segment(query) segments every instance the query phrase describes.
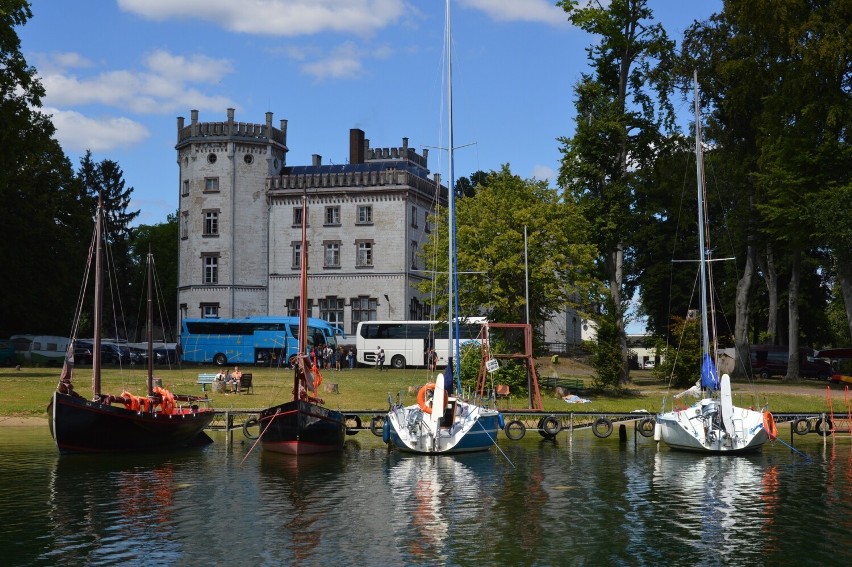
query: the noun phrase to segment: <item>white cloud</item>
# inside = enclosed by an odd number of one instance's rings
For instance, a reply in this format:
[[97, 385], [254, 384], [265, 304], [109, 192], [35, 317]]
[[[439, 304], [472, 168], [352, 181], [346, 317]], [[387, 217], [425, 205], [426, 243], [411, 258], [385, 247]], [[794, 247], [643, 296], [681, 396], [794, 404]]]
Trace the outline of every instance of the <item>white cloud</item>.
[[326, 56], [309, 63], [304, 63], [301, 67], [302, 71], [318, 79], [333, 78], [351, 78], [362, 72], [363, 67], [360, 60], [364, 57], [363, 51], [351, 42], [346, 42], [336, 48]]
[[546, 180], [552, 183], [555, 183], [557, 178], [556, 173], [554, 169], [550, 167], [538, 164], [538, 165], [533, 166], [532, 173], [533, 177], [538, 180], [542, 181]]
[[567, 13], [562, 9], [555, 6], [555, 2], [551, 0], [462, 0], [463, 4], [469, 7], [483, 12], [496, 21], [521, 21], [543, 23], [554, 25], [568, 25]]
[[149, 136], [149, 131], [141, 124], [130, 119], [122, 117], [113, 117], [98, 119], [88, 117], [78, 112], [46, 107], [42, 109], [44, 113], [52, 116], [52, 121], [57, 131], [56, 136], [65, 151], [84, 151], [88, 149], [95, 151], [104, 151], [119, 147], [128, 147], [140, 142]]
[[121, 9], [152, 20], [191, 19], [211, 22], [231, 31], [250, 34], [282, 36], [311, 35], [329, 31], [362, 35], [371, 34], [400, 20], [413, 10], [405, 0], [242, 0], [238, 2], [233, 0], [117, 0]]
[[147, 70], [122, 70], [106, 71], [90, 77], [79, 77], [65, 68], [57, 68], [43, 74], [42, 81], [46, 91], [45, 102], [51, 106], [64, 107], [91, 104], [102, 104], [142, 114], [162, 114], [189, 107], [201, 110], [214, 110], [236, 106], [228, 97], [207, 95], [191, 85], [192, 83], [215, 84], [224, 76], [234, 71], [231, 62], [225, 59], [215, 59], [200, 55], [184, 57], [159, 50], [145, 56], [144, 65]]

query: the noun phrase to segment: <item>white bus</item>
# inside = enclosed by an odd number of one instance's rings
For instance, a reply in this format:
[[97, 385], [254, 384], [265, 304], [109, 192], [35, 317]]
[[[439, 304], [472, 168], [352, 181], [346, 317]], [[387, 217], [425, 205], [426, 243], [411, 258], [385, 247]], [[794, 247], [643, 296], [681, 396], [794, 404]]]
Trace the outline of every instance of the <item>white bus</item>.
[[[436, 321], [362, 321], [357, 325], [356, 336], [357, 363], [376, 366], [376, 354], [380, 346], [385, 352], [385, 363], [391, 367], [400, 369], [409, 366], [423, 367], [427, 365], [425, 353], [431, 347], [437, 352], [437, 366], [446, 366], [448, 357], [452, 354], [448, 352], [448, 331], [446, 322]], [[483, 317], [469, 317], [459, 324], [459, 333], [462, 344], [472, 341], [479, 342], [479, 336], [482, 324], [487, 320]]]

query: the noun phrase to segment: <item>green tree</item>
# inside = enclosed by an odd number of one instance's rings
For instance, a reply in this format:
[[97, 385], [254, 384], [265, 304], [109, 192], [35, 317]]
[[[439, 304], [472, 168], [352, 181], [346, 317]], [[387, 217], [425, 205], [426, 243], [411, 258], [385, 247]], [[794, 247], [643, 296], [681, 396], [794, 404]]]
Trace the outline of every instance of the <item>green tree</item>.
[[[130, 242], [130, 256], [136, 277], [134, 281], [134, 297], [143, 297], [142, 290], [145, 284], [146, 260], [149, 248], [154, 257], [156, 269], [155, 294], [157, 302], [155, 306], [155, 325], [159, 325], [170, 334], [170, 342], [175, 340], [177, 317], [173, 314], [177, 313], [177, 278], [179, 227], [177, 214], [169, 214], [165, 223], [151, 225], [140, 225], [134, 228]], [[137, 341], [143, 340], [140, 335], [145, 318], [145, 314], [141, 307], [136, 312]]]
[[[651, 24], [652, 14], [645, 0], [612, 0], [607, 7], [573, 0], [562, 0], [558, 4], [567, 12], [572, 23], [599, 38], [598, 43], [587, 50], [593, 73], [583, 75], [575, 89], [577, 114], [574, 136], [560, 138], [563, 156], [558, 183], [566, 189], [567, 197], [577, 203], [599, 242], [601, 279], [607, 283], [613, 304], [619, 306], [632, 295], [633, 257], [637, 243], [628, 237], [635, 233], [640, 218], [634, 209], [636, 172], [650, 166], [657, 150], [665, 141], [662, 129], [673, 129], [674, 119], [669, 97], [674, 44], [659, 24]], [[629, 380], [628, 356], [623, 314], [620, 310], [616, 313], [621, 345], [621, 382]]]
[[3, 237], [0, 241], [0, 263], [3, 267], [2, 287], [0, 291], [0, 336], [24, 332], [67, 333], [71, 325], [91, 224], [88, 207], [81, 188], [74, 178], [71, 166], [54, 137], [55, 130], [49, 118], [39, 111], [44, 90], [36, 75], [36, 70], [28, 65], [20, 50], [20, 43], [15, 27], [24, 25], [32, 16], [28, 2], [20, 0], [0, 0], [0, 148], [0, 202], [3, 206], [4, 222]]
[[108, 336], [127, 338], [130, 319], [128, 312], [136, 302], [134, 288], [131, 284], [136, 273], [136, 267], [130, 253], [132, 229], [131, 224], [141, 211], [128, 211], [130, 204], [133, 188], [125, 186], [122, 170], [115, 161], [107, 159], [95, 163], [90, 150], [81, 158], [77, 177], [94, 202], [101, 197], [105, 213], [108, 277], [105, 284], [109, 301], [105, 301], [105, 321], [111, 321], [115, 327], [104, 331]]
[[621, 324], [624, 318], [624, 305], [616, 307], [610, 295], [603, 297], [603, 307], [596, 318], [596, 338], [587, 344], [591, 354], [591, 364], [595, 370], [593, 378], [593, 388], [607, 390], [618, 392], [623, 388], [621, 356], [621, 338], [623, 334]]
[[[585, 224], [574, 205], [562, 201], [557, 191], [548, 187], [544, 181], [525, 180], [511, 173], [509, 166], [505, 164], [499, 172], [489, 172], [486, 185], [478, 185], [475, 196], [458, 200], [456, 210], [460, 313], [473, 316], [480, 308], [490, 320], [505, 322], [524, 322], [526, 309], [524, 227], [527, 227], [527, 248], [529, 272], [530, 323], [536, 328], [548, 320], [552, 313], [584, 296], [595, 249], [584, 242], [588, 240]], [[434, 281], [425, 281], [418, 285], [424, 294], [434, 294], [438, 317], [446, 317], [448, 260], [447, 249], [447, 231], [438, 229], [446, 226], [447, 210], [441, 209], [431, 224], [436, 227], [419, 253], [427, 268], [436, 274]]]

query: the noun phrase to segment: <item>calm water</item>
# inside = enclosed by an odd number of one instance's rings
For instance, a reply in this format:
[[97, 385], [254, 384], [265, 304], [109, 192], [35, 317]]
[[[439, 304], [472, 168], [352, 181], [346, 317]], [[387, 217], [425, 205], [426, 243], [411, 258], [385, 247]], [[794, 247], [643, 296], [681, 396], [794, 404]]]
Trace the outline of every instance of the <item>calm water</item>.
[[349, 438], [344, 455], [307, 459], [251, 451], [247, 441], [228, 446], [224, 434], [214, 433], [216, 443], [202, 450], [180, 454], [117, 457], [57, 456], [46, 428], [0, 428], [0, 537], [0, 565], [206, 565], [211, 564], [274, 565], [848, 565], [852, 556], [852, 451], [848, 437], [825, 447], [817, 436], [797, 437], [795, 445], [813, 459], [808, 461], [779, 443], [752, 457], [709, 457], [658, 450], [650, 439], [619, 445], [615, 435], [604, 441], [579, 432], [571, 443], [563, 432], [554, 443], [531, 433], [520, 443], [501, 439], [500, 444], [515, 468], [498, 452], [456, 457], [406, 457], [386, 450], [379, 439], [365, 432]]

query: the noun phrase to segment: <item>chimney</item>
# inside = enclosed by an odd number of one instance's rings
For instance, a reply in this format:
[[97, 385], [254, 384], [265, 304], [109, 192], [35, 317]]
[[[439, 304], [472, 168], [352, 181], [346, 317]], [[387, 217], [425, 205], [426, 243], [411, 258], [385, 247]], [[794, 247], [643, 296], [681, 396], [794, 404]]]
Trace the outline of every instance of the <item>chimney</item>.
[[365, 135], [363, 130], [355, 128], [350, 129], [350, 153], [349, 164], [359, 164], [364, 163], [365, 147]]
[[322, 158], [321, 155], [317, 154], [313, 154], [312, 157], [312, 166], [316, 167], [321, 166], [321, 162]]

